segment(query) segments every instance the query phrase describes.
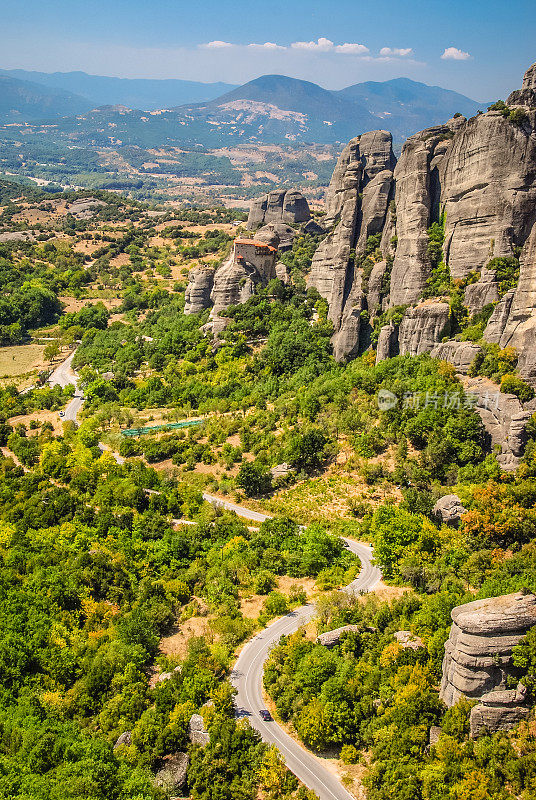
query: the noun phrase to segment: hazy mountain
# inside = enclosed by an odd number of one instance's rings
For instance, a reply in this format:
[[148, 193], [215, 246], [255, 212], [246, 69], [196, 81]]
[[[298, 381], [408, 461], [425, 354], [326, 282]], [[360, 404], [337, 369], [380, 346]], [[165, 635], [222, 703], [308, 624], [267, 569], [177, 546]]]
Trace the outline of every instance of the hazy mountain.
[[[219, 118], [224, 122], [230, 110], [243, 111], [242, 117], [249, 127], [257, 122], [264, 132], [269, 123], [279, 117], [275, 109], [303, 115], [300, 131], [292, 130], [288, 133], [313, 141], [344, 141], [361, 132], [377, 128], [385, 128], [391, 131], [398, 141], [419, 130], [444, 121], [457, 112], [470, 116], [486, 106], [458, 93], [403, 78], [382, 82], [359, 83], [338, 91], [327, 90], [313, 83], [277, 75], [266, 75], [238, 87], [196, 111], [198, 115], [207, 114], [213, 123]], [[295, 129], [298, 118], [288, 124]]]
[[337, 92], [338, 97], [344, 101], [362, 104], [373, 114], [386, 120], [386, 126], [389, 130], [389, 121], [394, 122], [397, 127], [409, 126], [411, 133], [443, 122], [458, 112], [467, 117], [473, 116], [479, 109], [485, 110], [489, 103], [480, 103], [456, 92], [435, 86], [431, 86], [405, 78], [400, 78], [382, 82], [371, 81], [355, 84]]
[[48, 73], [20, 70], [0, 70], [0, 74], [19, 79], [26, 80], [49, 87], [62, 89], [79, 95], [90, 101], [92, 107], [104, 105], [122, 105], [147, 111], [155, 110], [193, 103], [207, 102], [233, 88], [233, 84], [221, 83], [205, 83], [181, 80], [128, 79], [91, 75], [81, 71]]
[[[89, 146], [126, 145], [157, 147], [163, 145], [215, 148], [240, 142], [284, 144], [297, 143], [342, 143], [363, 132], [380, 128], [390, 130], [397, 144], [419, 130], [442, 122], [458, 112], [470, 117], [484, 105], [457, 93], [406, 79], [356, 84], [339, 91], [327, 90], [314, 83], [279, 75], [265, 75], [208, 100], [177, 104], [177, 97], [193, 93], [198, 98], [202, 92], [216, 94], [227, 84], [200, 84], [176, 80], [162, 81], [109, 78], [78, 73], [14, 73], [34, 76], [44, 81], [61, 81], [65, 86], [49, 86], [4, 75], [0, 73], [0, 122], [57, 120], [55, 132], [41, 132], [54, 137], [68, 136]], [[78, 93], [67, 91], [66, 86], [77, 87]]]
[[86, 112], [90, 109], [92, 104], [84, 98], [62, 89], [44, 87], [36, 83], [0, 75], [0, 121], [4, 122], [28, 120], [51, 119], [63, 116], [70, 116]]

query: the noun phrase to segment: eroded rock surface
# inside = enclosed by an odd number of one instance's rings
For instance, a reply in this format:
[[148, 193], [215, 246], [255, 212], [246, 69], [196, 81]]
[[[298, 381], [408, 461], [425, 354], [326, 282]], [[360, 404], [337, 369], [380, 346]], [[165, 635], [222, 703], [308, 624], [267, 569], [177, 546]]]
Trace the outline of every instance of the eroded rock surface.
[[199, 745], [203, 747], [210, 741], [210, 733], [206, 730], [204, 720], [200, 714], [194, 714], [190, 719], [188, 730], [189, 741], [193, 744]]
[[330, 631], [325, 632], [317, 637], [317, 643], [328, 648], [336, 646], [344, 635], [349, 632], [355, 632], [359, 631], [359, 626], [350, 624]]
[[432, 351], [434, 347], [443, 337], [448, 335], [450, 328], [449, 319], [450, 311], [447, 303], [424, 303], [408, 310], [404, 315], [400, 324], [398, 335], [399, 351], [401, 355], [418, 355]]
[[448, 525], [455, 527], [459, 524], [462, 516], [467, 510], [463, 505], [461, 499], [455, 494], [449, 494], [442, 497], [435, 503], [432, 512], [440, 521]]
[[165, 757], [163, 766], [158, 771], [155, 776], [154, 782], [156, 786], [161, 788], [169, 795], [174, 795], [182, 791], [186, 786], [187, 776], [190, 760], [188, 754], [183, 752], [179, 752]]
[[500, 452], [497, 458], [504, 470], [512, 470], [517, 467], [524, 452], [527, 440], [526, 425], [532, 414], [532, 410], [525, 410], [518, 398], [514, 395], [502, 393], [497, 385], [485, 378], [464, 378], [463, 383], [466, 394], [473, 397], [475, 411], [479, 414], [491, 440], [491, 445], [500, 447]]
[[391, 135], [385, 131], [374, 131], [352, 140], [344, 149], [337, 163], [326, 197], [326, 212], [325, 223], [333, 229], [320, 244], [313, 259], [309, 281], [328, 302], [330, 319], [335, 329], [333, 340], [334, 354], [337, 360], [358, 355], [361, 327], [361, 313], [367, 305], [362, 290], [362, 275], [356, 264], [356, 256], [353, 252], [358, 244], [363, 251], [369, 232], [380, 232], [384, 224], [391, 191], [394, 160]]
[[253, 231], [267, 223], [282, 223], [293, 224], [307, 222], [311, 215], [307, 200], [300, 191], [293, 189], [289, 190], [276, 190], [254, 201], [251, 206], [246, 226], [248, 230]]
[[205, 268], [191, 269], [188, 277], [189, 281], [185, 291], [185, 300], [184, 313], [189, 315], [198, 313], [210, 307], [211, 303], [211, 296], [214, 280], [214, 269], [206, 267]]
[[482, 348], [478, 345], [472, 342], [463, 342], [455, 340], [438, 343], [431, 351], [431, 356], [436, 359], [446, 361], [454, 366], [457, 372], [462, 374], [467, 375], [474, 360], [477, 355], [482, 352]]
[[477, 600], [453, 609], [451, 613], [453, 624], [445, 648], [440, 695], [448, 707], [453, 706], [461, 697], [481, 701], [471, 709], [471, 735], [476, 736], [484, 730], [493, 731], [510, 727], [528, 714], [523, 686], [514, 691], [508, 688], [509, 679], [513, 679], [512, 651], [529, 629], [536, 624], [536, 595], [516, 593], [483, 600]]

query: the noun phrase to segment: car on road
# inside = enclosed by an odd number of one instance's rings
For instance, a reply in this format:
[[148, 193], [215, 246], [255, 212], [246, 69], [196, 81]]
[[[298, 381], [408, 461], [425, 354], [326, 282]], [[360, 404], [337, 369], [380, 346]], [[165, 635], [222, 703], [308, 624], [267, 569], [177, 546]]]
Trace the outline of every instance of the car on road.
[[64, 411], [60, 411], [59, 414], [60, 417], [64, 417], [65, 416], [65, 412]]
[[267, 721], [272, 721], [273, 719], [269, 711], [265, 709], [261, 709], [259, 712], [260, 715], [263, 720], [269, 722]]

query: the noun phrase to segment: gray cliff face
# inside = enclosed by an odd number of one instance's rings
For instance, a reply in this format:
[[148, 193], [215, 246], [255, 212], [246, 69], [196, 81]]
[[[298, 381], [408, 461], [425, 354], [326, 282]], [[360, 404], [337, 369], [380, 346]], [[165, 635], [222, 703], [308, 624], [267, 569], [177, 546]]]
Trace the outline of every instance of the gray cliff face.
[[368, 234], [381, 232], [385, 223], [393, 178], [392, 169], [394, 162], [391, 135], [384, 131], [377, 131], [356, 138], [348, 144], [339, 158], [326, 197], [326, 223], [332, 230], [319, 246], [314, 256], [308, 285], [315, 287], [329, 303], [329, 318], [333, 323], [335, 331], [333, 339], [334, 355], [339, 360], [357, 355], [359, 348], [362, 310], [367, 306], [362, 290], [362, 273], [356, 267], [352, 250], [360, 248], [363, 252]]
[[417, 302], [421, 296], [430, 272], [430, 261], [427, 251], [429, 241], [427, 231], [431, 221], [433, 203], [431, 163], [436, 145], [440, 143], [440, 137], [445, 131], [440, 128], [425, 131], [410, 138], [405, 144], [394, 174], [396, 186], [395, 200], [396, 206], [396, 233], [398, 241], [392, 271], [390, 301], [391, 306], [405, 305]]
[[410, 309], [405, 313], [399, 327], [398, 338], [400, 355], [418, 355], [428, 352], [449, 333], [449, 307], [447, 303], [426, 303]]
[[[523, 249], [520, 261], [520, 275], [517, 288], [508, 292], [496, 307], [484, 333], [485, 338], [493, 342], [498, 342], [502, 348], [508, 346], [515, 347], [519, 354], [518, 369], [521, 375], [533, 384], [536, 384], [536, 220], [535, 218], [530, 235]], [[536, 202], [532, 213], [536, 219]]]
[[445, 214], [445, 238], [444, 251], [451, 275], [455, 279], [466, 277], [472, 271], [481, 271], [492, 258], [512, 256], [515, 248], [524, 244], [529, 233], [536, 200], [536, 140], [529, 125], [523, 126], [513, 124], [496, 110], [467, 121], [454, 137], [450, 148], [439, 168], [439, 178], [441, 186], [441, 204]]
[[192, 269], [189, 274], [189, 282], [186, 288], [184, 313], [189, 315], [198, 313], [210, 307], [211, 303], [211, 296], [214, 280], [214, 270], [210, 268], [201, 268], [197, 269]]
[[267, 279], [252, 265], [248, 263], [237, 263], [231, 254], [229, 259], [216, 271], [211, 295], [212, 307], [211, 315], [216, 316], [231, 305], [242, 304], [253, 296], [256, 286], [267, 282], [271, 277], [275, 277], [275, 263], [273, 274]]
[[[327, 300], [335, 331], [333, 342], [337, 359], [351, 357], [368, 345], [369, 333], [365, 334], [361, 313], [365, 309], [372, 321], [381, 307], [410, 306], [397, 333], [390, 330], [380, 334], [379, 359], [397, 350], [396, 338], [401, 353], [430, 352], [448, 332], [448, 323], [439, 336], [443, 312], [439, 313], [440, 298], [433, 304], [421, 304], [433, 268], [428, 230], [435, 221], [443, 225], [442, 257], [454, 281], [467, 281], [463, 301], [472, 315], [491, 304], [497, 304], [484, 335], [492, 342], [515, 347], [520, 352], [519, 367], [524, 377], [536, 383], [536, 64], [526, 72], [522, 89], [509, 97], [525, 109], [515, 120], [497, 110], [468, 119], [460, 116], [408, 138], [396, 167], [389, 134], [380, 130], [351, 139], [339, 158], [326, 197], [325, 225], [329, 232], [314, 256], [309, 281]], [[499, 288], [492, 259], [511, 257], [521, 251], [521, 275], [517, 289], [499, 301]], [[364, 298], [361, 289], [360, 260], [364, 255], [368, 237], [381, 233], [380, 248], [386, 267], [374, 265]], [[445, 359], [452, 355], [468, 369], [461, 350], [454, 346], [443, 351]], [[388, 298], [382, 297], [382, 281], [388, 266], [391, 270]]]
[[363, 196], [359, 218], [359, 237], [355, 247], [357, 257], [365, 252], [366, 243], [369, 236], [382, 232], [385, 223], [388, 205], [390, 199], [393, 180], [393, 174], [391, 170], [382, 170], [364, 187]]
[[462, 697], [479, 701], [470, 711], [471, 735], [475, 739], [481, 732], [507, 729], [528, 716], [528, 707], [525, 700], [526, 690], [520, 683], [516, 689], [509, 689], [509, 680], [513, 678], [512, 651], [529, 629], [536, 624], [536, 596], [516, 593], [483, 600], [477, 600], [453, 609], [451, 615], [453, 622], [448, 640], [445, 646], [440, 696], [449, 708]]
[[526, 425], [532, 414], [532, 410], [526, 410], [515, 395], [506, 394], [499, 391], [497, 385], [485, 378], [464, 378], [463, 383], [466, 394], [474, 397], [474, 408], [479, 415], [490, 437], [492, 446], [496, 446], [501, 449], [497, 459], [504, 470], [511, 470], [516, 469], [524, 452], [527, 441]]
[[470, 342], [461, 342], [454, 340], [450, 340], [436, 345], [431, 351], [431, 356], [436, 359], [446, 361], [454, 366], [457, 372], [463, 375], [467, 375], [474, 360], [477, 355], [482, 352], [482, 348], [477, 344]]
[[307, 222], [311, 216], [308, 202], [301, 192], [293, 189], [291, 190], [273, 191], [252, 203], [247, 222], [247, 229], [252, 231], [268, 223], [280, 223], [293, 224]]
[[376, 355], [376, 363], [399, 354], [416, 356], [432, 351], [444, 337], [448, 335], [450, 328], [450, 311], [447, 303], [427, 302], [418, 306], [410, 308], [406, 311], [398, 327], [392, 323], [382, 327], [379, 334]]

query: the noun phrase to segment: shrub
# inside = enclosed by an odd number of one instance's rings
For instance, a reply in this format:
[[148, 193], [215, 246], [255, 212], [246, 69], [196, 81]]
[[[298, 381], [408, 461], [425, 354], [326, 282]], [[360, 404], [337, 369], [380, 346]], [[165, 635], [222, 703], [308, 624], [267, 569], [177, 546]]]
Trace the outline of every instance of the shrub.
[[522, 403], [527, 402], [534, 398], [535, 393], [532, 387], [518, 376], [510, 374], [507, 374], [502, 377], [500, 385], [501, 392], [508, 394], [514, 394]]

